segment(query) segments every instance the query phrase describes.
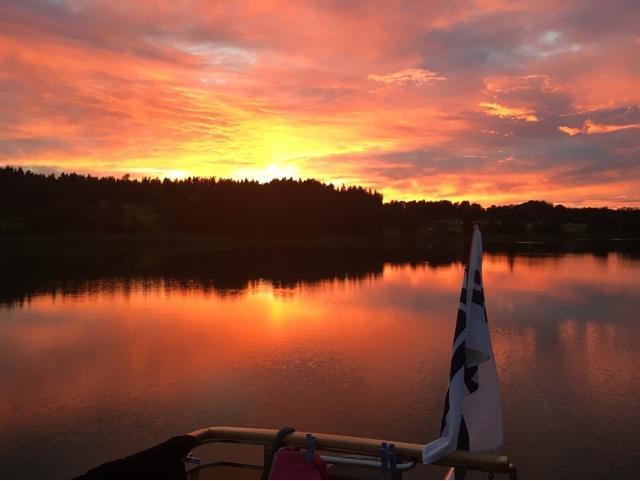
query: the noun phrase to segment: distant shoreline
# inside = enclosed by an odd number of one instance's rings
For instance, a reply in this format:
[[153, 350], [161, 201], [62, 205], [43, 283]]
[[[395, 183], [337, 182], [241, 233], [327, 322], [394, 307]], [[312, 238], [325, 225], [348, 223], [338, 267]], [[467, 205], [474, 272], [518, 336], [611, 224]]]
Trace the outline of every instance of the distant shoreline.
[[640, 209], [571, 208], [535, 199], [515, 205], [485, 207], [466, 201], [385, 201], [380, 193], [361, 187], [340, 188], [314, 180], [279, 179], [266, 183], [208, 178], [191, 178], [180, 181], [145, 179], [139, 181], [64, 174], [54, 177], [6, 167], [0, 169], [0, 235], [30, 244], [44, 238], [47, 243], [89, 243], [114, 242], [122, 244], [153, 243], [162, 245], [183, 244], [220, 248], [228, 246], [341, 246], [348, 245], [393, 247], [422, 246], [430, 243], [463, 242], [470, 237], [473, 223], [479, 223], [488, 242], [540, 241], [555, 242], [559, 240], [630, 238], [640, 237]]
[[[207, 251], [234, 249], [287, 248], [329, 248], [402, 249], [425, 249], [456, 245], [462, 246], [468, 242], [468, 236], [464, 234], [452, 233], [428, 235], [325, 236], [309, 237], [239, 237], [185, 234], [111, 234], [89, 235], [0, 235], [0, 247], [22, 250], [40, 250], [73, 248], [105, 250], [130, 249], [157, 249]], [[496, 246], [555, 245], [563, 243], [611, 243], [640, 242], [640, 237], [624, 236], [615, 233], [607, 234], [529, 234], [525, 235], [505, 234], [494, 234], [484, 231], [483, 237], [486, 247]]]

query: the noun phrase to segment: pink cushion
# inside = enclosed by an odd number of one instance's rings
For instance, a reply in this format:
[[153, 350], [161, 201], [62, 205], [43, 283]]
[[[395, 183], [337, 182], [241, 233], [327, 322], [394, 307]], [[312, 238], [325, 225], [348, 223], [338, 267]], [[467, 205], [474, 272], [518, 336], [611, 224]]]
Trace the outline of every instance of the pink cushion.
[[318, 455], [314, 453], [310, 463], [306, 459], [306, 454], [297, 448], [291, 447], [284, 447], [279, 449], [274, 457], [273, 465], [268, 479], [327, 479], [327, 465]]

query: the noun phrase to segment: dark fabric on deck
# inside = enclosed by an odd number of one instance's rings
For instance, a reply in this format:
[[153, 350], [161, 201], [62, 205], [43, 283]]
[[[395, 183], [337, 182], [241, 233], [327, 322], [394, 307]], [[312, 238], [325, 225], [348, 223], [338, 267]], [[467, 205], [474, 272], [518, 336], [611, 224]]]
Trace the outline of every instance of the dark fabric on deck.
[[192, 435], [175, 436], [163, 443], [148, 449], [121, 459], [108, 462], [93, 468], [74, 479], [186, 479], [183, 459], [194, 447], [196, 440]]

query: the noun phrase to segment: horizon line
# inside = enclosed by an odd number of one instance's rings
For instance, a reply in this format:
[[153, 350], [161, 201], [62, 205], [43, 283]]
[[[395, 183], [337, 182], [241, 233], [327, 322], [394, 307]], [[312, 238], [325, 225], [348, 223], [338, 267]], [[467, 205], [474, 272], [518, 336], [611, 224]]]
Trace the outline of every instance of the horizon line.
[[612, 207], [579, 206], [566, 205], [561, 202], [552, 202], [542, 199], [530, 199], [519, 202], [500, 204], [493, 204], [486, 206], [478, 202], [467, 199], [456, 201], [444, 198], [436, 199], [424, 199], [401, 200], [396, 199], [385, 200], [383, 193], [371, 187], [360, 185], [329, 182], [310, 177], [305, 178], [301, 177], [280, 177], [262, 181], [258, 179], [245, 178], [241, 179], [230, 177], [188, 175], [183, 177], [158, 176], [124, 173], [119, 177], [113, 174], [85, 173], [74, 171], [66, 171], [57, 168], [46, 171], [35, 170], [30, 166], [17, 166], [6, 164], [0, 170], [11, 169], [28, 174], [51, 177], [58, 179], [63, 175], [73, 175], [101, 180], [110, 179], [138, 183], [145, 180], [154, 180], [181, 183], [192, 179], [237, 182], [235, 183], [248, 182], [260, 185], [266, 185], [275, 181], [290, 181], [302, 183], [308, 181], [316, 182], [325, 186], [330, 186], [337, 189], [348, 188], [362, 189], [373, 194], [381, 196], [383, 204], [421, 202], [429, 203], [448, 202], [454, 205], [459, 205], [466, 202], [472, 205], [478, 205], [483, 209], [488, 209], [494, 207], [512, 207], [534, 202], [545, 203], [553, 207], [563, 207], [569, 209], [600, 209], [616, 211], [621, 210], [640, 210], [640, 208], [631, 206]]

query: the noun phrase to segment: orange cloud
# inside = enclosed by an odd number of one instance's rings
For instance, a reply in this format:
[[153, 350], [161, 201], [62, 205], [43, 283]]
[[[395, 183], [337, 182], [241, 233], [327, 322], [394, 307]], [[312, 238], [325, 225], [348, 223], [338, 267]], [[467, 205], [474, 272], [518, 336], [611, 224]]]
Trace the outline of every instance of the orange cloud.
[[580, 134], [586, 134], [586, 135], [607, 133], [634, 128], [640, 128], [640, 123], [619, 125], [611, 124], [598, 124], [589, 119], [587, 119], [581, 128], [573, 128], [565, 126], [559, 126], [558, 130], [572, 136]]
[[487, 115], [502, 118], [509, 118], [517, 120], [524, 120], [528, 122], [537, 122], [538, 118], [533, 109], [525, 107], [510, 107], [495, 103], [484, 102], [479, 104], [480, 107], [484, 108]]
[[514, 76], [501, 75], [499, 76], [485, 77], [484, 80], [486, 90], [491, 93], [499, 93], [499, 94], [530, 90], [539, 90], [543, 92], [550, 92], [559, 90], [558, 86], [554, 84], [550, 76], [539, 74], [530, 74], [532, 75]]
[[402, 84], [413, 83], [417, 85], [420, 85], [434, 81], [446, 80], [446, 77], [438, 73], [423, 69], [404, 69], [393, 73], [384, 75], [369, 74], [367, 78], [372, 81], [381, 82], [385, 84]]

